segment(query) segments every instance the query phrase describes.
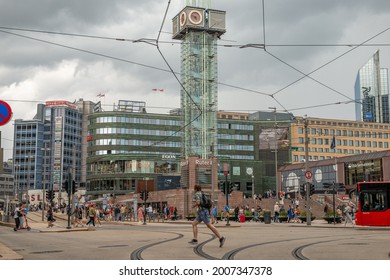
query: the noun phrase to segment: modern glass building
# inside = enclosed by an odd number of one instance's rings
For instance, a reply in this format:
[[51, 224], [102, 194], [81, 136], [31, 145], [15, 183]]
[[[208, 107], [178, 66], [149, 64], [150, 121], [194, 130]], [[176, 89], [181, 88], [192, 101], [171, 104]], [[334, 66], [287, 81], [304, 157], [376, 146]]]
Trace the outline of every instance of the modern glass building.
[[225, 33], [225, 12], [202, 7], [198, 7], [203, 3], [195, 3], [201, 1], [192, 1], [192, 6], [187, 6], [173, 18], [173, 39], [182, 40], [181, 49], [181, 104], [183, 127], [183, 139], [182, 158], [195, 157], [199, 157], [204, 159], [210, 157], [210, 147], [217, 153], [217, 140], [216, 136], [217, 132], [218, 91], [217, 86], [218, 77], [217, 50], [217, 42], [221, 35]]
[[[137, 193], [145, 189], [152, 191], [181, 188], [180, 179], [183, 160], [181, 152], [182, 134], [182, 120], [179, 114], [160, 114], [146, 113], [146, 110], [128, 110], [118, 107], [116, 111], [92, 113], [89, 117], [89, 124], [87, 172], [87, 194], [94, 196], [100, 196], [106, 194], [125, 194], [131, 192]], [[225, 181], [222, 164], [227, 163], [229, 167], [228, 181], [233, 183], [235, 188], [248, 194], [252, 193], [252, 183], [255, 182], [256, 193], [261, 193], [262, 164], [258, 159], [256, 146], [258, 142], [256, 135], [258, 130], [252, 120], [246, 120], [219, 119], [217, 124], [218, 130], [218, 154], [214, 154], [218, 158], [219, 168], [218, 177], [220, 182]], [[211, 170], [203, 170], [205, 166], [200, 166], [203, 172], [197, 172], [200, 181], [210, 182]]]
[[16, 190], [20, 198], [29, 190], [42, 189], [44, 183], [46, 190], [52, 189], [58, 191], [62, 189], [62, 185], [64, 181], [73, 179], [79, 185], [85, 184], [85, 178], [82, 178], [82, 163], [85, 159], [86, 154], [82, 153], [82, 143], [84, 137], [86, 143], [86, 136], [83, 137], [83, 115], [86, 115], [85, 104], [91, 103], [80, 100], [76, 103], [60, 100], [48, 101], [44, 104], [38, 104], [36, 116], [31, 120], [25, 120], [17, 119], [14, 123], [14, 152], [13, 159]]
[[388, 69], [380, 68], [379, 49], [358, 72], [355, 84], [355, 98], [357, 102], [355, 106], [356, 114], [356, 120], [359, 121], [369, 122], [386, 123], [390, 123], [389, 99]]

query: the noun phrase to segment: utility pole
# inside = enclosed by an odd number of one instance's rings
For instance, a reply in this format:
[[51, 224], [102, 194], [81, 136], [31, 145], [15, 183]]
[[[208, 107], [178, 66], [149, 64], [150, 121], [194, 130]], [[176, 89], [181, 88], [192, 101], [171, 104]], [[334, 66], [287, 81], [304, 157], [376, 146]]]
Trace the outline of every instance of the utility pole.
[[[311, 216], [310, 197], [310, 185], [311, 177], [309, 180], [306, 175], [306, 217], [307, 225], [311, 225]], [[310, 171], [308, 166], [308, 162], [309, 158], [308, 153], [309, 140], [308, 135], [308, 121], [306, 116], [304, 119], [304, 125], [305, 145], [305, 174]]]
[[47, 157], [47, 153], [46, 153], [48, 149], [47, 147], [47, 143], [45, 143], [45, 147], [43, 148], [44, 152], [43, 160], [44, 160], [43, 166], [44, 170], [43, 175], [44, 176], [43, 181], [43, 187], [42, 210], [42, 221], [44, 221], [44, 216], [46, 201], [45, 202], [46, 196], [46, 179]]
[[273, 110], [274, 114], [274, 155], [275, 173], [275, 185], [276, 196], [278, 200], [279, 194], [279, 186], [278, 173], [277, 175], [278, 169], [278, 149], [277, 132], [276, 111], [276, 107], [268, 107], [268, 108]]
[[210, 147], [211, 155], [211, 199], [213, 204], [215, 200], [215, 187], [214, 178], [215, 174], [214, 169], [214, 143], [212, 143]]

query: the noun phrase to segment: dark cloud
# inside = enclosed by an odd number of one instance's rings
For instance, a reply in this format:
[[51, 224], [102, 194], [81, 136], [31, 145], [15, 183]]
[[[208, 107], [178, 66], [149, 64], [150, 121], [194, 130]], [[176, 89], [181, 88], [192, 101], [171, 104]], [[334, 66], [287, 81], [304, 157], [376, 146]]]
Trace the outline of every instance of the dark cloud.
[[[285, 46], [292, 44], [353, 44], [361, 43], [389, 27], [390, 0], [342, 0], [317, 1], [309, 0], [264, 0], [265, 27], [263, 24], [263, 0], [244, 0], [238, 1], [212, 0], [212, 8], [226, 11], [227, 31], [219, 42], [219, 82], [233, 86], [219, 85], [219, 107], [225, 110], [267, 110], [269, 106], [291, 109], [346, 100], [332, 88], [353, 97], [353, 87], [357, 71], [377, 49], [381, 48], [382, 67], [389, 67], [390, 55], [387, 47], [359, 47], [313, 74], [313, 78], [327, 85], [331, 90], [306, 77], [298, 82], [293, 83], [304, 76], [296, 70], [308, 73], [352, 49], [351, 47], [311, 46]], [[22, 99], [43, 100], [67, 97], [71, 101], [80, 98], [95, 100], [97, 92], [104, 91], [108, 93], [105, 102], [110, 105], [121, 99], [142, 100], [152, 107], [180, 107], [179, 97], [180, 85], [172, 74], [152, 68], [169, 69], [155, 46], [141, 42], [137, 43], [0, 29], [0, 99], [18, 98]], [[104, 0], [61, 1], [57, 0], [0, 0], [0, 27], [22, 28], [130, 39], [156, 39], [169, 1], [155, 0], [112, 1]], [[184, 1], [172, 1], [160, 38], [164, 43], [159, 44], [164, 57], [175, 71], [180, 72], [180, 46], [171, 39], [171, 20], [183, 7]], [[354, 119], [353, 107], [344, 104], [342, 109], [336, 106], [299, 110], [295, 114], [323, 117]], [[15, 118], [32, 118], [36, 109], [36, 103], [12, 103]], [[264, 43], [264, 29], [268, 53], [262, 49], [230, 47], [225, 45]], [[99, 54], [104, 56], [79, 51], [5, 33], [1, 30]], [[389, 43], [390, 32], [385, 32], [369, 43]], [[164, 88], [164, 94], [155, 96], [151, 88]], [[12, 138], [12, 123], [1, 131], [7, 130], [7, 135]], [[279, 91], [274, 99], [261, 93], [272, 94]]]

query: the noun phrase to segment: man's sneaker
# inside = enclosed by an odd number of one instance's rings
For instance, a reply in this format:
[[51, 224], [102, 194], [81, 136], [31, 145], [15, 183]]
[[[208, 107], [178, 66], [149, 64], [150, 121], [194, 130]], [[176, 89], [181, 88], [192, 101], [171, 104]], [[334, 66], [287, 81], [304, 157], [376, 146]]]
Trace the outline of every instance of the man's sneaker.
[[219, 241], [220, 241], [220, 246], [218, 247], [222, 247], [224, 245], [225, 241], [225, 237], [221, 237]]
[[197, 245], [198, 243], [199, 242], [195, 239], [193, 239], [189, 242], [187, 242], [193, 245]]

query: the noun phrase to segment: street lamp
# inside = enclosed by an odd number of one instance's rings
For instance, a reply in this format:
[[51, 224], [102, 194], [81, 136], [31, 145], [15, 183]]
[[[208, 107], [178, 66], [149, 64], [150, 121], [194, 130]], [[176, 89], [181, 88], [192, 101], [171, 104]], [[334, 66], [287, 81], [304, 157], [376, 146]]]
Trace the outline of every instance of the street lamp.
[[254, 199], [254, 192], [255, 194], [254, 190], [255, 186], [254, 185], [254, 175], [251, 176], [252, 180], [252, 199]]
[[279, 190], [278, 176], [277, 171], [278, 173], [278, 149], [277, 136], [277, 132], [276, 113], [276, 107], [268, 107], [268, 108], [273, 110], [274, 114], [274, 142], [275, 164], [275, 185], [276, 183], [275, 189], [276, 193], [276, 197], [278, 197], [278, 188]]

